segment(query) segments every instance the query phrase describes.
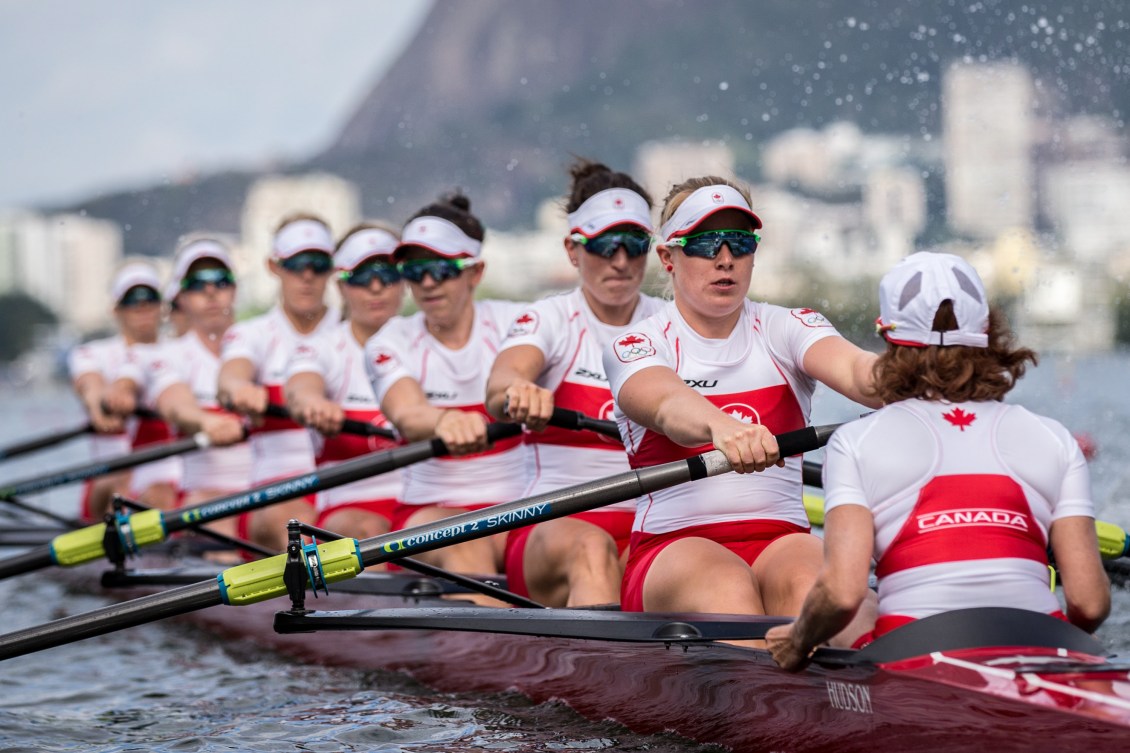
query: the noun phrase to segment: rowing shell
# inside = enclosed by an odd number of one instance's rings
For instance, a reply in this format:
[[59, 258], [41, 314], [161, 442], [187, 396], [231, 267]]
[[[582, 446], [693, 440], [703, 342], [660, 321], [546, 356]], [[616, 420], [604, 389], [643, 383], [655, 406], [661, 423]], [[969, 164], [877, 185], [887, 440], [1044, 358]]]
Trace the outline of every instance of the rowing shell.
[[[588, 718], [614, 720], [640, 733], [676, 732], [695, 741], [723, 745], [739, 751], [893, 750], [1102, 751], [1130, 737], [1130, 664], [1107, 660], [1096, 641], [1062, 621], [1018, 610], [967, 610], [913, 623], [858, 652], [818, 651], [819, 662], [798, 674], [783, 673], [764, 650], [737, 647], [708, 640], [712, 633], [755, 635], [782, 619], [737, 616], [632, 614], [608, 610], [489, 609], [435, 597], [436, 592], [453, 590], [419, 576], [366, 574], [316, 601], [308, 595], [306, 616], [278, 611], [278, 603], [265, 602], [238, 609], [212, 608], [179, 617], [220, 635], [245, 638], [303, 661], [336, 666], [403, 671], [437, 690], [459, 692], [519, 691], [536, 702], [561, 700]], [[164, 569], [125, 591], [127, 597], [173, 583]], [[102, 570], [90, 565], [63, 573], [89, 581]], [[190, 581], [207, 576], [209, 565], [199, 564], [179, 577]], [[284, 630], [316, 630], [320, 632], [277, 633], [272, 624]], [[352, 630], [348, 638], [325, 631]]]

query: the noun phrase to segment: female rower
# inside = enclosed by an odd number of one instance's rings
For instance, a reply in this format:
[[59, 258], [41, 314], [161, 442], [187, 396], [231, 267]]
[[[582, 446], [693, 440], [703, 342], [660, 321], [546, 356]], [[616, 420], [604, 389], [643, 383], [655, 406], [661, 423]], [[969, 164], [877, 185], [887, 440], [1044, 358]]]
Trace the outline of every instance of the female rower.
[[879, 580], [879, 616], [873, 633], [876, 637], [910, 621], [948, 610], [985, 606], [1012, 607], [1064, 616], [1049, 580], [1047, 548], [1049, 543], [1060, 573], [1068, 621], [1093, 632], [1110, 613], [1109, 583], [1100, 560], [1087, 465], [1078, 443], [1059, 422], [1001, 402], [1036, 356], [1030, 349], [1017, 347], [1002, 314], [990, 309], [980, 277], [966, 261], [952, 254], [919, 252], [901, 261], [881, 280], [879, 330], [888, 344], [875, 366], [875, 390], [888, 406], [837, 431], [828, 446], [824, 468], [826, 562], [795, 624], [772, 629], [766, 638], [776, 661], [787, 670], [803, 668], [812, 649], [848, 623], [866, 593], [871, 559]]
[[[182, 337], [157, 345], [132, 348], [106, 402], [119, 413], [129, 413], [138, 402], [150, 404], [184, 434], [205, 431], [216, 445], [230, 445], [244, 438], [241, 419], [220, 409], [216, 396], [222, 338], [233, 323], [236, 283], [228, 250], [221, 242], [210, 237], [196, 237], [185, 241], [174, 257], [173, 279], [178, 305], [185, 316], [189, 329]], [[249, 486], [251, 457], [247, 444], [241, 442], [232, 446], [210, 448], [185, 455], [182, 504], [189, 506], [243, 490]], [[234, 519], [229, 526], [219, 521], [211, 526], [227, 534], [236, 534]]]
[[[505, 332], [521, 306], [501, 301], [472, 299], [485, 271], [481, 253], [484, 231], [481, 223], [470, 211], [470, 201], [460, 193], [421, 209], [405, 226], [394, 256], [420, 310], [413, 316], [391, 320], [366, 344], [366, 365], [382, 411], [407, 442], [439, 437], [453, 456], [430, 460], [407, 467], [401, 506], [396, 514], [395, 529], [432, 522], [462, 512], [519, 498], [525, 486], [523, 450], [520, 437], [506, 438], [488, 447], [486, 427], [490, 421], [484, 405], [486, 379]], [[467, 573], [489, 574], [499, 572], [505, 536], [496, 536], [439, 549], [420, 558], [436, 566]]]
[[[131, 262], [121, 267], [112, 279], [111, 292], [114, 303], [113, 313], [119, 329], [117, 336], [89, 342], [79, 346], [69, 354], [68, 365], [74, 389], [87, 413], [95, 432], [92, 438], [92, 454], [96, 460], [124, 455], [147, 444], [170, 438], [169, 428], [162, 422], [151, 418], [140, 420], [117, 415], [107, 410], [105, 404], [106, 392], [125, 360], [130, 347], [139, 343], [157, 342], [161, 313], [160, 282], [153, 266], [145, 262]], [[179, 458], [167, 459], [136, 468], [133, 473], [114, 474], [85, 484], [81, 516], [90, 520], [99, 519], [108, 508], [112, 493], [120, 493], [142, 498], [145, 502], [166, 508], [173, 506], [180, 477]]]
[[[340, 320], [339, 312], [324, 303], [325, 289], [332, 266], [333, 243], [327, 223], [312, 215], [299, 214], [285, 218], [275, 232], [268, 269], [280, 282], [280, 304], [259, 317], [235, 325], [224, 337], [218, 384], [219, 402], [252, 419], [255, 425], [249, 441], [252, 455], [251, 484], [257, 485], [312, 471], [315, 466], [313, 447], [307, 430], [292, 420], [263, 416], [269, 404], [283, 404], [283, 390], [290, 353], [299, 345], [332, 336]], [[240, 517], [240, 535], [278, 551], [286, 548], [286, 522], [293, 518], [310, 524], [315, 521], [314, 500], [306, 497], [261, 508]]]
[[815, 383], [819, 381], [859, 403], [878, 405], [869, 394], [874, 357], [840, 337], [826, 318], [809, 308], [787, 309], [746, 299], [762, 222], [752, 210], [747, 192], [722, 178], [707, 177], [687, 181], [671, 189], [663, 209], [658, 256], [673, 280], [674, 299], [663, 311], [614, 339], [604, 352], [604, 364], [616, 402], [616, 415], [632, 467], [648, 466], [687, 457], [713, 446], [723, 452], [736, 472], [762, 471], [755, 479], [727, 474], [651, 494], [639, 501], [622, 592], [623, 609], [761, 614], [796, 614], [821, 565], [821, 540], [810, 534], [803, 506], [800, 457], [780, 458], [774, 434], [799, 429], [807, 423]]
[[[611, 414], [612, 397], [601, 361], [602, 347], [617, 333], [659, 311], [662, 302], [639, 293], [651, 240], [651, 198], [631, 177], [594, 162], [578, 161], [572, 169], [572, 186], [567, 205], [569, 234], [564, 241], [565, 251], [582, 279], [578, 289], [530, 305], [514, 322], [493, 367], [487, 387], [487, 408], [494, 417], [524, 423], [533, 431], [526, 439], [531, 448], [534, 477], [524, 496], [543, 493], [576, 484], [586, 478], [606, 476], [629, 470], [622, 443], [593, 433], [545, 428], [555, 405], [603, 418]], [[622, 574], [621, 557], [626, 552], [635, 513], [635, 500], [512, 531], [506, 546], [506, 571], [509, 589], [553, 607], [618, 602]]]
[[[340, 434], [345, 418], [386, 426], [364, 366], [364, 344], [401, 309], [405, 289], [391, 255], [399, 241], [394, 231], [376, 223], [365, 223], [352, 228], [339, 242], [333, 260], [340, 277], [338, 285], [348, 316], [328, 337], [296, 347], [288, 366], [286, 388], [287, 405], [294, 419], [324, 435], [324, 439], [315, 436], [315, 444], [321, 446], [318, 464], [340, 461], [396, 445], [389, 439]], [[317, 525], [354, 538], [366, 538], [389, 532], [403, 483], [400, 472], [390, 472], [319, 493]]]

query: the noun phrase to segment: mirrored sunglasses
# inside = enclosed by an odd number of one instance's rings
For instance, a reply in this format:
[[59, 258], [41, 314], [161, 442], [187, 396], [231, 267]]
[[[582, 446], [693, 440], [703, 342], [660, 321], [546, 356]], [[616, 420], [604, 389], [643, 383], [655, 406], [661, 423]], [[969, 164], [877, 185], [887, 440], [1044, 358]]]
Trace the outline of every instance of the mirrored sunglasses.
[[397, 267], [401, 275], [410, 282], [417, 283], [422, 282], [425, 275], [430, 275], [435, 282], [439, 283], [458, 277], [463, 270], [478, 263], [475, 259], [458, 258], [460, 259], [422, 259], [400, 262]]
[[402, 277], [397, 265], [383, 262], [370, 262], [359, 266], [353, 270], [345, 270], [340, 273], [340, 278], [348, 285], [360, 287], [369, 287], [374, 279], [378, 279], [383, 285], [387, 286], [399, 283]]
[[130, 288], [122, 297], [117, 304], [117, 308], [127, 308], [149, 304], [158, 304], [161, 300], [160, 295], [158, 291], [150, 287], [142, 285], [138, 285]]
[[305, 251], [278, 261], [279, 265], [287, 271], [299, 275], [309, 269], [316, 275], [328, 274], [332, 269], [333, 264], [331, 255], [320, 251]]
[[673, 239], [666, 244], [680, 246], [685, 255], [701, 258], [714, 259], [725, 245], [729, 247], [732, 256], [739, 257], [753, 254], [756, 250], [761, 237], [752, 231], [736, 230], [717, 230], [698, 233], [679, 238]]
[[606, 259], [612, 258], [621, 246], [625, 248], [628, 257], [635, 258], [645, 255], [649, 250], [651, 242], [651, 236], [643, 232], [608, 232], [589, 238], [579, 233], [574, 233], [569, 237], [572, 241], [583, 246], [586, 251]]
[[198, 270], [187, 275], [182, 280], [180, 286], [181, 291], [198, 292], [204, 290], [208, 285], [212, 285], [218, 289], [225, 289], [235, 285], [234, 273], [225, 268], [210, 268]]

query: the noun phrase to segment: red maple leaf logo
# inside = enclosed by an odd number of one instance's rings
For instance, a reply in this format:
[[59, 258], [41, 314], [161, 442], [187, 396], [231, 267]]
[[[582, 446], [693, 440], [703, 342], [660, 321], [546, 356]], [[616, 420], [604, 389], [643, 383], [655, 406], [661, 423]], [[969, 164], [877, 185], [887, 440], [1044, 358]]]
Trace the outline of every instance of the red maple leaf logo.
[[529, 313], [525, 313], [517, 319], [516, 318], [515, 323], [520, 324], [526, 324], [530, 323], [535, 320]]
[[799, 309], [797, 313], [801, 315], [805, 315], [809, 314], [818, 313], [814, 309], [808, 308]]
[[959, 407], [955, 407], [951, 412], [942, 414], [945, 419], [954, 426], [959, 428], [963, 432], [966, 427], [971, 425], [976, 420], [976, 414], [972, 413], [967, 413]]
[[392, 360], [392, 356], [385, 353], [381, 353], [376, 356], [375, 361], [376, 365], [381, 365], [386, 363]]
[[618, 342], [618, 344], [624, 346], [628, 346], [638, 344], [644, 342], [643, 339], [634, 335], [629, 335], [623, 339]]

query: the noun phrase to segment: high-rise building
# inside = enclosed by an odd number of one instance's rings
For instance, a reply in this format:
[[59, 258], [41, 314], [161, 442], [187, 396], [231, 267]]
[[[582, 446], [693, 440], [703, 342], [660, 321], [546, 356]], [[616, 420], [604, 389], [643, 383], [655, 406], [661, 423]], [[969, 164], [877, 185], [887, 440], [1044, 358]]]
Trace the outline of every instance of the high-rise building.
[[1026, 229], [1032, 227], [1035, 208], [1033, 86], [1029, 72], [1018, 64], [1002, 62], [984, 64], [958, 63], [946, 72], [943, 84], [943, 100], [945, 179], [948, 223], [954, 231], [977, 238], [990, 238], [1009, 228]]

